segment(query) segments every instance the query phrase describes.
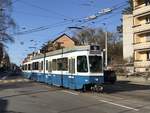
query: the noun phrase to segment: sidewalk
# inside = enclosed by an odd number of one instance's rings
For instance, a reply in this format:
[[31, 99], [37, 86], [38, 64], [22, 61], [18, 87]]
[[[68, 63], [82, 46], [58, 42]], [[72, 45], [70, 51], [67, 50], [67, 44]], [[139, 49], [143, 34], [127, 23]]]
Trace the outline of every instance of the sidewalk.
[[150, 85], [150, 78], [147, 79], [143, 77], [127, 76], [129, 77], [125, 76], [117, 76], [117, 80], [120, 81], [129, 81], [133, 83], [138, 84]]

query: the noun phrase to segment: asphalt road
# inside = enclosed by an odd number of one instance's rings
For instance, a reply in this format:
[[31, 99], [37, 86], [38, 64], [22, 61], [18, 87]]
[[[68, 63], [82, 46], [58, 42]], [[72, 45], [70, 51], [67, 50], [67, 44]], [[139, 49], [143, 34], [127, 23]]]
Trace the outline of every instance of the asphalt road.
[[118, 82], [114, 85], [105, 85], [104, 87], [105, 89], [103, 94], [93, 93], [89, 92], [83, 93], [76, 91], [54, 87], [43, 84], [30, 81], [20, 77], [16, 79], [13, 78], [6, 81], [0, 81], [0, 113], [150, 113], [150, 85], [146, 84], [139, 84], [131, 83], [127, 81], [120, 81]]

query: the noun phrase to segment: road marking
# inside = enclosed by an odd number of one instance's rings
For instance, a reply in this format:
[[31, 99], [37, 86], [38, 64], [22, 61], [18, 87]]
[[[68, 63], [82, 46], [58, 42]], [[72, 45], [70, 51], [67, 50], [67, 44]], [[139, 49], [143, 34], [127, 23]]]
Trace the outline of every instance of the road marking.
[[136, 111], [139, 111], [139, 109], [134, 108], [123, 105], [115, 103], [109, 101], [103, 100], [97, 100], [99, 101], [110, 104], [124, 108]]
[[19, 79], [15, 81], [20, 82], [25, 81], [22, 79]]
[[80, 94], [69, 91], [63, 90], [63, 92], [68, 93], [73, 95], [77, 95], [76, 96]]
[[10, 82], [14, 83], [15, 82], [17, 81], [15, 80], [10, 80]]
[[12, 80], [0, 80], [0, 84], [15, 83], [20, 82], [29, 82], [31, 80], [25, 79], [14, 79]]
[[2, 83], [7, 83], [10, 82], [6, 80]]

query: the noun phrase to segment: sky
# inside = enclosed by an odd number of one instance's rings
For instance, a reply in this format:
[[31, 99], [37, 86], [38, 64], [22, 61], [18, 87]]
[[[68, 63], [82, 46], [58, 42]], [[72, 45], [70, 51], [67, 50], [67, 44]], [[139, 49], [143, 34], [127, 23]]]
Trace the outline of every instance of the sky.
[[[12, 17], [15, 21], [17, 26], [16, 27], [15, 32], [17, 33], [27, 31], [34, 29], [36, 29], [36, 32], [26, 32], [23, 34], [13, 34], [14, 40], [15, 38], [15, 43], [11, 43], [7, 44], [8, 48], [7, 47], [7, 52], [9, 53], [11, 61], [12, 62], [17, 64], [20, 65], [22, 61], [27, 55], [27, 54], [37, 50], [45, 43], [50, 40], [52, 40], [56, 38], [63, 33], [69, 34], [73, 33], [71, 29], [67, 29], [68, 27], [81, 26], [81, 25], [86, 27], [103, 28], [107, 29], [108, 31], [115, 32], [116, 30], [116, 26], [121, 24], [120, 18], [121, 20], [122, 16], [121, 11], [125, 6], [126, 8], [126, 2], [123, 0], [11, 0], [15, 3], [13, 3]], [[84, 18], [92, 15], [95, 14], [103, 9], [108, 8], [115, 8], [119, 6], [121, 6], [120, 8], [116, 9], [111, 13], [100, 17], [92, 21], [82, 24], [77, 20], [83, 20]], [[38, 28], [41, 30], [37, 31], [37, 29]], [[105, 27], [104, 25], [103, 23], [105, 23]]]

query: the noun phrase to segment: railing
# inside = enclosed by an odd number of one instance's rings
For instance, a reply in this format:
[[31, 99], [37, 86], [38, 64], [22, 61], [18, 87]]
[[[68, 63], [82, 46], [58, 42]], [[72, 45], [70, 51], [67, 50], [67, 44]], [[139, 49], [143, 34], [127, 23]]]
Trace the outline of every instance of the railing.
[[134, 48], [134, 50], [143, 49], [145, 49], [150, 48], [150, 42], [143, 42], [141, 43], [135, 43], [133, 44]]
[[142, 68], [150, 67], [150, 61], [135, 61], [134, 64], [135, 67], [142, 67], [140, 68], [144, 67]]
[[134, 11], [135, 10], [139, 9], [145, 6], [145, 4], [139, 4], [141, 5], [137, 5], [134, 7]]
[[133, 29], [134, 33], [139, 33], [145, 31], [150, 30], [150, 24], [139, 24], [141, 25], [137, 25], [133, 26]]
[[147, 6], [144, 4], [137, 6], [134, 8], [133, 15], [136, 16], [137, 16], [150, 11], [150, 5], [147, 5]]

